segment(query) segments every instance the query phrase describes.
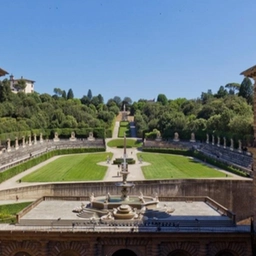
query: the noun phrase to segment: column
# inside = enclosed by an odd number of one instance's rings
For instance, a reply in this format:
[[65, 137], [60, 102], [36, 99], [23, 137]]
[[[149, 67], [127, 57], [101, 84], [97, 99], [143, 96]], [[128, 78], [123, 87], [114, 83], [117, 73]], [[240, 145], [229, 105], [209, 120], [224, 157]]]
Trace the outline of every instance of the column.
[[9, 137], [7, 140], [7, 152], [10, 152], [11, 150], [11, 145]]
[[38, 144], [37, 143], [37, 138], [35, 133], [34, 135], [34, 145]]
[[15, 148], [16, 150], [19, 149], [18, 138], [16, 136], [15, 141]]
[[25, 136], [22, 136], [22, 146], [24, 149], [25, 145]]
[[30, 134], [29, 136], [29, 146], [31, 146], [32, 145], [31, 136]]

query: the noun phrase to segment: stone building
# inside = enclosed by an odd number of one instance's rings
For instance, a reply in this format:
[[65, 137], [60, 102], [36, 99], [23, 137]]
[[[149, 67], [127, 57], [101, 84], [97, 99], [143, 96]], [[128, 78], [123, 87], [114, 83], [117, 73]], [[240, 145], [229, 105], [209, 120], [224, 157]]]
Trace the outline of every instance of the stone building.
[[14, 86], [20, 81], [24, 81], [25, 85], [25, 87], [22, 91], [27, 94], [28, 93], [33, 93], [34, 91], [34, 85], [35, 81], [29, 79], [23, 78], [23, 77], [22, 75], [20, 79], [14, 79], [14, 77], [12, 74], [10, 77], [10, 86], [13, 93], [17, 93], [18, 92], [22, 90], [20, 90], [16, 87]]

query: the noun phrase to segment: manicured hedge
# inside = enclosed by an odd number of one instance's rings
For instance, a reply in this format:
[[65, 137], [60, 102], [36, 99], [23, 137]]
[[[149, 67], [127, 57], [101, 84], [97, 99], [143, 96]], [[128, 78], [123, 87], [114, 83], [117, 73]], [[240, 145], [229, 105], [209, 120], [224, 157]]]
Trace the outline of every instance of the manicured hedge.
[[[124, 163], [123, 162], [123, 158], [116, 158], [113, 162], [113, 164], [117, 164], [116, 165]], [[135, 164], [136, 161], [132, 158], [127, 158], [126, 161], [127, 164]]]
[[193, 156], [193, 154], [191, 150], [183, 149], [166, 148], [144, 148], [143, 146], [143, 152], [149, 152], [162, 153], [173, 154], [189, 156]]
[[[118, 145], [117, 148], [124, 148], [124, 145]], [[128, 145], [126, 145], [126, 148], [132, 148], [132, 146]]]

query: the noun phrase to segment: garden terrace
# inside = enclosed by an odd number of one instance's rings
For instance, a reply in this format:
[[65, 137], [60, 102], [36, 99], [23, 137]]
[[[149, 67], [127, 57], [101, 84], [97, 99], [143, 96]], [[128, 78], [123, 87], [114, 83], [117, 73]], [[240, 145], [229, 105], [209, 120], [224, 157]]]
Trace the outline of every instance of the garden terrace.
[[47, 152], [52, 151], [58, 149], [64, 149], [87, 148], [105, 148], [105, 141], [102, 139], [97, 139], [90, 141], [86, 140], [80, 140], [72, 141], [68, 140], [50, 141], [37, 142], [37, 143], [30, 146], [26, 143], [25, 147], [20, 146], [17, 150], [12, 146], [11, 151], [7, 151], [6, 148], [2, 151], [0, 161], [0, 171], [10, 168], [10, 167], [31, 159], [31, 157], [36, 157], [41, 155]]

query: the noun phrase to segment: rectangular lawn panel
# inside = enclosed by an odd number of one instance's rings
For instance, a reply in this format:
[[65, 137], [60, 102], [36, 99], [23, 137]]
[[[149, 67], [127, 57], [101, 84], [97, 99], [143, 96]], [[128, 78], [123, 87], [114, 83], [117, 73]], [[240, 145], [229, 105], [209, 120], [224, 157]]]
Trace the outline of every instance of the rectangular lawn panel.
[[217, 170], [203, 163], [198, 160], [188, 157], [184, 156], [167, 154], [147, 153], [142, 153], [137, 156], [141, 156], [144, 161], [149, 163], [152, 165], [144, 166], [143, 165], [142, 169], [145, 179], [168, 179], [175, 178], [173, 179], [195, 178], [211, 178], [226, 177], [226, 173]]
[[102, 180], [104, 177], [108, 167], [99, 165], [97, 163], [106, 161], [108, 155], [111, 159], [113, 155], [112, 153], [92, 153], [90, 154], [84, 154], [74, 155], [62, 156], [44, 166], [40, 168], [34, 172], [22, 178], [22, 182], [44, 182], [67, 181], [81, 181], [98, 180]]

